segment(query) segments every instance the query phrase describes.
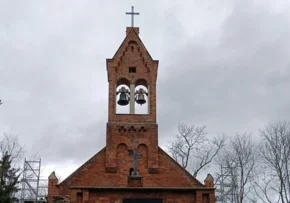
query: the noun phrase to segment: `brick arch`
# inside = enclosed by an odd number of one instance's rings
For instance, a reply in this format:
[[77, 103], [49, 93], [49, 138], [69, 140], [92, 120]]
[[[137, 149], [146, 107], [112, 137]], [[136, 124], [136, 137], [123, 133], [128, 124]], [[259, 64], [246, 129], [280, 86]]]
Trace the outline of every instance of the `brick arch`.
[[[118, 155], [118, 148], [124, 145], [125, 145], [127, 150], [137, 148], [137, 150], [139, 146], [143, 146], [143, 145], [147, 147], [148, 148], [147, 146], [151, 145], [150, 144], [149, 140], [145, 138], [146, 139], [142, 138], [139, 138], [141, 139], [137, 138], [135, 139], [134, 143], [131, 142], [130, 137], [124, 136], [119, 136], [118, 139], [119, 144], [114, 146], [117, 148], [117, 157]], [[138, 134], [137, 137], [139, 136]]]
[[149, 82], [148, 78], [143, 77], [141, 78], [136, 78], [132, 81], [136, 88], [138, 85], [143, 85], [144, 86], [148, 89]]
[[128, 149], [127, 144], [121, 142], [121, 144], [120, 142], [117, 146], [117, 150], [119, 148], [125, 147], [126, 149], [127, 147]]
[[134, 52], [136, 47], [137, 47], [137, 42], [133, 40], [132, 40], [128, 42], [128, 45], [130, 52]]
[[128, 43], [128, 45], [133, 45], [137, 46], [139, 44], [134, 40], [130, 40]]
[[137, 140], [136, 140], [135, 144], [136, 142], [136, 146], [142, 145], [143, 144], [149, 146], [150, 144], [149, 138], [148, 140], [147, 137], [146, 138], [145, 136], [141, 138]]
[[138, 45], [136, 44], [138, 44], [135, 40], [131, 40], [127, 43], [130, 44]]
[[125, 144], [128, 150], [128, 145], [130, 149], [130, 146], [128, 138], [124, 136], [120, 136], [118, 139], [120, 140], [117, 140], [121, 143], [117, 145], [117, 150], [120, 144], [121, 146], [123, 144], [124, 146]]
[[140, 143], [137, 148], [137, 149], [142, 148], [147, 148], [148, 150], [148, 148], [147, 144], [141, 143]]
[[117, 155], [118, 157], [118, 153], [122, 151], [127, 150], [128, 152], [128, 146], [124, 143], [119, 143], [117, 146]]
[[130, 84], [132, 84], [132, 80], [127, 76], [126, 75], [122, 75], [118, 77], [116, 81], [117, 81], [116, 83], [117, 89], [118, 87], [118, 86], [122, 85], [126, 85], [129, 89], [130, 88]]
[[128, 149], [132, 149], [137, 147], [137, 150], [140, 145], [144, 145], [146, 146], [150, 145], [149, 141], [146, 139], [142, 139], [144, 138], [139, 139], [137, 138], [134, 143], [131, 143], [130, 138], [125, 136], [120, 136], [118, 139], [118, 141], [121, 143], [116, 146], [117, 150], [118, 149], [120, 144], [120, 146], [125, 145], [126, 145], [127, 149], [128, 151]]

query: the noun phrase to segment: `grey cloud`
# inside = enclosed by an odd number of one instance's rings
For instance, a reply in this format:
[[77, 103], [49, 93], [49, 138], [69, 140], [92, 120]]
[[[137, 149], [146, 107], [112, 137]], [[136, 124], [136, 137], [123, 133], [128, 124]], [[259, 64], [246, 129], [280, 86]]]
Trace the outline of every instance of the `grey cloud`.
[[[182, 46], [170, 52], [168, 57], [169, 61], [164, 68], [170, 73], [163, 80], [159, 80], [159, 104], [159, 114], [161, 136], [167, 136], [175, 127], [178, 120], [184, 120], [193, 123], [201, 123], [207, 125], [211, 131], [234, 133], [238, 131], [255, 131], [261, 126], [252, 126], [251, 122], [264, 123], [280, 119], [289, 119], [289, 104], [289, 96], [287, 92], [290, 86], [288, 47], [290, 46], [288, 14], [284, 13], [275, 13], [259, 7], [255, 7], [251, 4], [247, 4], [240, 7], [235, 7], [223, 24], [220, 29], [199, 39], [191, 38]], [[210, 44], [216, 33], [222, 33], [217, 43]], [[174, 128], [167, 128], [173, 124]]]
[[[289, 104], [290, 98], [288, 93], [290, 85], [289, 48], [290, 35], [287, 9], [278, 12], [267, 6], [245, 1], [238, 3], [223, 0], [223, 4], [216, 3], [212, 6], [212, 1], [194, 5], [186, 1], [180, 7], [166, 1], [150, 2], [135, 2], [135, 8], [142, 14], [136, 18], [136, 25], [140, 27], [140, 36], [153, 58], [160, 61], [157, 86], [157, 101], [159, 132], [159, 144], [163, 145], [176, 131], [176, 125], [179, 120], [195, 124], [206, 124], [209, 132], [219, 132], [254, 131], [269, 121], [288, 118], [290, 113]], [[0, 111], [0, 130], [17, 134], [28, 149], [28, 154], [39, 153], [45, 163], [63, 163], [73, 160], [77, 165], [94, 154], [105, 145], [105, 131], [107, 119], [108, 89], [105, 59], [113, 56], [125, 36], [125, 27], [130, 24], [129, 17], [123, 14], [130, 9], [132, 2], [112, 3], [105, 1], [87, 1], [83, 2], [73, 1], [43, 2], [38, 1], [33, 4], [17, 2], [17, 6], [11, 2], [0, 6], [0, 97], [3, 101]], [[213, 26], [199, 31], [205, 25]], [[190, 32], [191, 26], [195, 36]], [[193, 25], [198, 21], [200, 25]]]
[[106, 122], [102, 122], [94, 122], [77, 126], [79, 127], [72, 127], [72, 125], [65, 125], [64, 123], [60, 123], [53, 125], [49, 126], [45, 129], [45, 134], [39, 137], [37, 141], [32, 145], [30, 151], [34, 150], [40, 152], [42, 156], [46, 157], [45, 163], [51, 163], [58, 164], [68, 160], [72, 160], [79, 165], [80, 159], [84, 161], [93, 155], [103, 147], [105, 146], [105, 136], [106, 136], [104, 128]]

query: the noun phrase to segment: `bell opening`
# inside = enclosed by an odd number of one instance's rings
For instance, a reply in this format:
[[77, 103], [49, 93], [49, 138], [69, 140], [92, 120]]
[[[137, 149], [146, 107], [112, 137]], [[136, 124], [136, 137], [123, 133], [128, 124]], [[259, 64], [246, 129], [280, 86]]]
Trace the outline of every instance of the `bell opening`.
[[116, 90], [116, 114], [129, 114], [130, 106], [130, 98], [129, 87], [126, 85], [119, 85]]
[[139, 85], [135, 87], [135, 114], [148, 114], [148, 96], [148, 91], [147, 87], [146, 87], [142, 85]]

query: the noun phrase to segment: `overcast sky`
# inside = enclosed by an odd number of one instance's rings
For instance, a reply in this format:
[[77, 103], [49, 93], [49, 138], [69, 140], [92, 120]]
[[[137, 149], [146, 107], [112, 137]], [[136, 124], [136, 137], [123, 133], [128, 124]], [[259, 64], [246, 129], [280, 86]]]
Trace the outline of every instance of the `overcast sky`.
[[112, 57], [125, 37], [126, 27], [130, 25], [130, 17], [124, 14], [134, 5], [136, 11], [141, 13], [135, 19], [135, 26], [140, 27], [140, 36], [152, 57], [160, 62], [157, 83], [157, 113], [159, 128], [159, 145], [163, 146], [175, 134], [178, 121], [183, 121], [189, 124], [206, 125], [209, 133], [224, 132], [231, 136], [238, 132], [251, 132], [257, 137], [259, 128], [263, 128], [267, 123], [290, 118], [290, 50], [290, 0], [259, 0], [232, 0], [142, 1], [124, 0], [120, 1], [96, 0], [64, 0], [42, 1], [0, 0], [0, 98], [4, 102], [0, 107], [0, 133], [7, 132], [18, 136], [27, 149], [27, 157], [38, 152], [46, 169], [44, 175], [56, 169], [63, 179], [89, 158], [105, 146], [108, 98], [108, 86], [105, 59]]

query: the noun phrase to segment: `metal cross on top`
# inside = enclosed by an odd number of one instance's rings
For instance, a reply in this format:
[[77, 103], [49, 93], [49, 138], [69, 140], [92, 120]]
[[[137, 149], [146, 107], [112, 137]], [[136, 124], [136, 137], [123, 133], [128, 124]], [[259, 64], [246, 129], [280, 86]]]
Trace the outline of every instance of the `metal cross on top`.
[[136, 176], [138, 176], [139, 175], [137, 171], [137, 159], [143, 158], [142, 157], [142, 155], [137, 154], [137, 152], [136, 148], [134, 149], [133, 150], [133, 154], [129, 155], [129, 156], [133, 158], [133, 171], [131, 175]]
[[131, 27], [134, 27], [134, 15], [139, 15], [139, 13], [134, 13], [134, 6], [131, 7], [131, 12], [126, 12], [126, 15], [131, 15]]

